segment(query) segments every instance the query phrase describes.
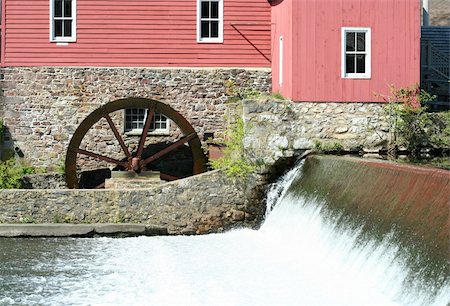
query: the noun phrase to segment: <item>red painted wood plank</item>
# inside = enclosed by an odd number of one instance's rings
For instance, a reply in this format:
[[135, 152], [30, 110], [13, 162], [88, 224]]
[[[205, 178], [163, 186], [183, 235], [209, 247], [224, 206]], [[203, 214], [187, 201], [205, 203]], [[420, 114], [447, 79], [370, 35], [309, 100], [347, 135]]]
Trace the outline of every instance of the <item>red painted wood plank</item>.
[[1, 29], [0, 36], [1, 34], [0, 43], [1, 43], [0, 50], [0, 66], [4, 66], [5, 65], [5, 61], [6, 47], [5, 49], [6, 43], [6, 17], [6, 1], [4, 0], [1, 3], [1, 8], [0, 6], [1, 12], [1, 22], [0, 31]]
[[[286, 59], [294, 68], [294, 73], [290, 83], [283, 86], [294, 89], [290, 98], [299, 101], [378, 102], [383, 100], [374, 96], [374, 92], [387, 93], [389, 83], [398, 86], [405, 86], [419, 81], [420, 21], [420, 5], [418, 1], [394, 0], [387, 1], [371, 0], [284, 0], [295, 4], [294, 9], [290, 11], [283, 5], [284, 11], [276, 11], [279, 16], [283, 14], [294, 22], [292, 35], [295, 39], [292, 56]], [[371, 79], [341, 79], [341, 27], [370, 27], [372, 35], [372, 52]], [[272, 19], [275, 23], [272, 28], [279, 32], [288, 31], [289, 26], [281, 21]], [[278, 81], [278, 75], [273, 72], [273, 85], [275, 89]], [[277, 55], [272, 51], [274, 61]]]
[[189, 66], [199, 66], [270, 67], [270, 6], [266, 0], [253, 0], [247, 1], [229, 0], [225, 1], [224, 18], [224, 43], [214, 44], [197, 43], [196, 22], [197, 2], [190, 0], [151, 0], [134, 0], [130, 1], [120, 0], [77, 0], [77, 42], [64, 47], [49, 42], [49, 15], [48, 0], [8, 0], [7, 39], [6, 62], [10, 65], [95, 65], [118, 66], [130, 65], [143, 66], [151, 65], [156, 66], [172, 65]]
[[[72, 58], [54, 59], [46, 60], [44, 63], [40, 58], [32, 59], [24, 59], [20, 57], [9, 57], [5, 62], [5, 66], [14, 66], [13, 64], [20, 61], [23, 66], [82, 66], [105, 67], [139, 67], [143, 66], [150, 67], [236, 67], [235, 61], [220, 58], [212, 60], [205, 60], [201, 61], [198, 59], [182, 59], [178, 60], [174, 59], [168, 59], [164, 61], [148, 59], [149, 60], [135, 59], [129, 60], [129, 59], [117, 61], [117, 59], [94, 59], [90, 58], [81, 60]], [[260, 68], [267, 68], [267, 64], [265, 62], [257, 61], [252, 59], [247, 61], [247, 67]]]

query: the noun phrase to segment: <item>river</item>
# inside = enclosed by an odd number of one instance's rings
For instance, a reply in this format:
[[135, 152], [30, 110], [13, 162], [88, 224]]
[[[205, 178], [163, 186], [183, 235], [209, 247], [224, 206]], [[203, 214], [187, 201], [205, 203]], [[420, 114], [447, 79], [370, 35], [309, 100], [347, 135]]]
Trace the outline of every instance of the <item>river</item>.
[[282, 178], [269, 194], [268, 205], [270, 212], [259, 230], [239, 229], [225, 233], [200, 236], [180, 236], [116, 238], [0, 239], [0, 305], [284, 305], [428, 305], [445, 306], [450, 299], [450, 288], [448, 265], [437, 265], [418, 258], [420, 265], [432, 265], [435, 272], [433, 282], [406, 263], [399, 247], [391, 243], [390, 236], [382, 241], [368, 239], [363, 245], [358, 241], [362, 228], [338, 226], [324, 211], [325, 204], [302, 196], [289, 189], [295, 177], [302, 174], [298, 167]]

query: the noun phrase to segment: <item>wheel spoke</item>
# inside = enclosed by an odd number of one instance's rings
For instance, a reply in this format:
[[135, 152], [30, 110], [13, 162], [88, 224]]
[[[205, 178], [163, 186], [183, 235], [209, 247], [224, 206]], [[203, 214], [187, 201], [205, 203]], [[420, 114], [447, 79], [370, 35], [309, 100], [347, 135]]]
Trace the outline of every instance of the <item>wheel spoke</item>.
[[101, 160], [119, 165], [125, 167], [127, 166], [125, 162], [118, 160], [105, 156], [95, 153], [77, 148], [75, 149], [69, 149], [70, 151], [84, 155], [86, 155]]
[[141, 158], [144, 148], [146, 138], [152, 121], [154, 116], [154, 106], [152, 105], [148, 110], [148, 112], [145, 124], [140, 140], [138, 149], [136, 157]]
[[131, 155], [121, 136], [108, 113], [104, 117], [107, 121], [110, 127], [119, 143], [127, 158], [131, 158]]
[[96, 189], [105, 189], [105, 182], [104, 182], [100, 184], [93, 188]]
[[170, 145], [164, 149], [145, 159], [146, 160], [141, 161], [141, 167], [142, 167], [149, 163], [154, 161], [154, 160], [158, 159], [172, 151], [183, 145], [187, 142], [191, 140], [196, 137], [196, 133], [195, 132], [185, 137]]
[[160, 173], [160, 179], [167, 181], [172, 181], [180, 179], [180, 177], [173, 176], [165, 173]]

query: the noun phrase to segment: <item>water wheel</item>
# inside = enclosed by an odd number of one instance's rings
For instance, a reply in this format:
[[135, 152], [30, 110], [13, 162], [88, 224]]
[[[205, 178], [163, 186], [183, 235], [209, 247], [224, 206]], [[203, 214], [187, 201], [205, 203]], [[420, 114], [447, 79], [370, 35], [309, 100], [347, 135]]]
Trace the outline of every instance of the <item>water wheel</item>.
[[[168, 154], [182, 147], [187, 148], [186, 144], [188, 144], [192, 155], [192, 174], [198, 174], [206, 171], [206, 158], [203, 152], [198, 136], [193, 128], [187, 120], [170, 106], [154, 100], [139, 98], [128, 98], [114, 101], [103, 106], [94, 111], [85, 118], [76, 130], [69, 144], [65, 162], [65, 169], [66, 181], [69, 188], [80, 188], [79, 175], [77, 164], [78, 158], [88, 158], [101, 163], [107, 163], [115, 166], [114, 170], [121, 171], [131, 171], [137, 173], [151, 169], [151, 165]], [[123, 135], [119, 130], [113, 120], [111, 114], [120, 111], [124, 111], [131, 108], [142, 109], [147, 109], [147, 115], [139, 139], [138, 146], [135, 145], [133, 151], [124, 141]], [[152, 136], [149, 132], [155, 114], [161, 114], [170, 119], [173, 123], [177, 125], [182, 134], [179, 139], [160, 148], [156, 152], [147, 150], [146, 140]], [[117, 158], [117, 154], [113, 157], [106, 152], [94, 152], [81, 147], [82, 142], [88, 132], [92, 133], [96, 133], [94, 126], [102, 120], [107, 122], [106, 127], [110, 129], [120, 148], [120, 153], [124, 158]], [[164, 169], [161, 169], [161, 179], [172, 180], [178, 178], [164, 173]], [[99, 184], [96, 188], [101, 188], [103, 184]]]

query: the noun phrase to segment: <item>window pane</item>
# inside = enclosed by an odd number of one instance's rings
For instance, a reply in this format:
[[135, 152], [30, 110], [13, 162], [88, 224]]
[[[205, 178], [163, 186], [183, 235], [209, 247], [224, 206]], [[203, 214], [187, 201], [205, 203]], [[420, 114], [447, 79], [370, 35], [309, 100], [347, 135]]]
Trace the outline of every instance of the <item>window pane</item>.
[[63, 32], [62, 31], [62, 27], [63, 27], [62, 25], [63, 21], [61, 20], [56, 20], [55, 19], [54, 24], [55, 37], [62, 37]]
[[219, 18], [219, 7], [218, 2], [211, 2], [211, 18]]
[[361, 54], [356, 56], [356, 68], [357, 66], [356, 72], [359, 73], [365, 73], [365, 55]]
[[54, 5], [54, 17], [62, 17], [62, 0], [55, 0]]
[[349, 54], [351, 55], [346, 55], [346, 73], [355, 73], [355, 55]]
[[353, 32], [350, 32], [346, 33], [346, 51], [355, 51], [355, 33]]
[[365, 33], [357, 33], [357, 51], [365, 51]]
[[202, 21], [201, 24], [201, 36], [202, 38], [206, 38], [210, 37], [209, 30], [209, 22], [207, 21]]
[[209, 2], [202, 2], [201, 5], [201, 18], [209, 18], [210, 14], [209, 16]]
[[211, 37], [216, 38], [219, 36], [219, 25], [218, 21], [212, 21], [211, 24]]
[[72, 20], [64, 20], [64, 35], [65, 37], [69, 37], [72, 36]]
[[70, 0], [65, 0], [64, 3], [64, 16], [67, 17], [72, 17], [72, 1]]

